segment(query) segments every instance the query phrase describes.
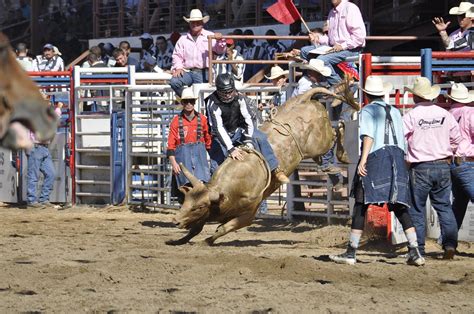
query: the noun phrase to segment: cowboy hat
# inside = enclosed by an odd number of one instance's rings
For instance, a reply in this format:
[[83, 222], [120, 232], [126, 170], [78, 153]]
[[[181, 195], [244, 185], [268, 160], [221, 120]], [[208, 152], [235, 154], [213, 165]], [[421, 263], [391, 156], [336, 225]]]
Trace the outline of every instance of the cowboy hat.
[[192, 9], [188, 18], [184, 16], [183, 17], [184, 20], [189, 23], [189, 22], [196, 21], [203, 21], [201, 22], [206, 23], [208, 22], [210, 18], [209, 16], [204, 16], [203, 18], [202, 12], [198, 9]]
[[364, 92], [370, 95], [379, 96], [383, 96], [388, 93], [393, 89], [393, 84], [389, 82], [384, 83], [382, 79], [378, 76], [368, 76], [365, 82], [364, 87], [365, 88], [361, 88]]
[[281, 67], [277, 66], [273, 66], [271, 69], [270, 75], [269, 76], [265, 76], [266, 79], [271, 80], [278, 78], [281, 76], [288, 76], [289, 72], [288, 70], [283, 70]]
[[403, 90], [410, 92], [415, 95], [427, 100], [431, 100], [437, 97], [440, 93], [440, 86], [436, 85], [432, 86], [430, 81], [428, 78], [424, 77], [417, 77], [412, 88], [405, 87], [405, 89]]
[[468, 2], [461, 2], [458, 7], [454, 7], [450, 9], [449, 14], [452, 15], [461, 15], [466, 13], [473, 5], [472, 3]]
[[181, 97], [181, 100], [188, 99], [193, 99], [195, 100], [199, 97], [196, 97], [194, 93], [193, 88], [189, 87], [183, 89]]
[[456, 102], [466, 104], [471, 102], [474, 101], [474, 94], [470, 93], [465, 85], [461, 83], [455, 83], [451, 86], [451, 90], [450, 93], [445, 95], [447, 97], [455, 101]]
[[466, 13], [466, 17], [470, 18], [474, 18], [474, 6], [472, 6]]
[[301, 69], [305, 69], [315, 71], [327, 77], [331, 75], [331, 69], [328, 67], [324, 65], [324, 61], [317, 59], [311, 59], [308, 64], [303, 65], [302, 64]]

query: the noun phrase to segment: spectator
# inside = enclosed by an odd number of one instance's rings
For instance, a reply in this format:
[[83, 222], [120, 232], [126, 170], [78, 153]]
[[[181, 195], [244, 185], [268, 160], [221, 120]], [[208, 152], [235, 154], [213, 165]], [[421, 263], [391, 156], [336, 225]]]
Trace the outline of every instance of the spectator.
[[408, 184], [409, 178], [404, 159], [405, 151], [402, 116], [398, 110], [383, 101], [383, 96], [388, 93], [393, 87], [391, 83], [384, 83], [380, 77], [374, 76], [369, 76], [366, 81], [364, 92], [370, 103], [362, 109], [360, 116], [360, 134], [362, 142], [361, 155], [354, 178], [352, 195], [355, 199], [349, 243], [345, 253], [338, 255], [330, 255], [330, 259], [337, 263], [343, 263], [352, 265], [356, 263], [356, 252], [364, 227], [365, 217], [370, 204], [387, 203], [390, 210], [394, 212], [401, 223], [409, 243], [408, 248], [407, 265], [422, 266], [425, 262], [418, 249], [417, 234], [407, 210], [409, 206], [409, 189]]
[[[195, 110], [194, 106], [198, 97], [194, 95], [192, 87], [188, 87], [183, 90], [181, 98], [182, 112], [174, 117], [170, 125], [168, 140], [167, 153], [178, 188], [189, 185], [189, 181], [184, 175], [180, 166], [181, 162], [189, 171], [191, 171], [195, 177], [204, 182], [210, 181], [210, 172], [207, 157], [207, 152], [211, 146], [211, 137], [209, 133], [207, 119], [205, 116]], [[183, 200], [184, 195], [178, 194], [179, 201]]]
[[331, 74], [331, 70], [329, 67], [325, 66], [322, 60], [315, 59], [311, 59], [307, 65], [302, 65], [301, 68], [305, 70], [304, 75], [298, 80], [298, 84], [292, 94], [292, 97], [303, 94], [310, 89], [319, 85], [327, 85], [327, 79]]
[[104, 63], [109, 67], [113, 67], [115, 64], [114, 60], [112, 55], [115, 48], [112, 43], [106, 43], [102, 46], [101, 51], [101, 58]]
[[127, 60], [128, 65], [132, 65], [136, 67], [136, 69], [138, 69], [139, 63], [139, 61], [131, 55], [131, 47], [129, 42], [127, 41], [121, 41], [119, 44], [119, 48], [121, 49], [125, 52], [128, 62]]
[[[235, 48], [242, 56], [244, 47], [244, 42], [241, 40], [235, 40]], [[243, 35], [243, 33], [242, 29], [236, 29], [231, 33], [234, 35], [239, 35], [239, 36]]]
[[[294, 23], [290, 24], [289, 29], [289, 36], [307, 36], [308, 34], [302, 31], [301, 24], [301, 20], [297, 19]], [[304, 46], [308, 45], [308, 43], [304, 41], [300, 40], [286, 40], [287, 41], [284, 41], [285, 46], [286, 46], [292, 49], [299, 49]]]
[[208, 56], [208, 36], [214, 35], [216, 39], [211, 41], [214, 53], [223, 53], [226, 48], [225, 40], [222, 39], [222, 34], [218, 33], [214, 33], [204, 29], [203, 25], [209, 21], [209, 16], [203, 16], [199, 9], [191, 10], [189, 18], [184, 17], [184, 20], [189, 23], [189, 32], [185, 35], [181, 36], [174, 49], [172, 64], [172, 77], [170, 84], [175, 93], [180, 96], [184, 87], [189, 86], [195, 83], [200, 83], [207, 82], [208, 78], [209, 63]]
[[156, 39], [156, 43], [157, 51], [156, 55], [157, 65], [160, 68], [164, 70], [170, 70], [172, 65], [172, 63], [173, 47], [170, 46], [164, 36], [158, 36]]
[[412, 205], [409, 212], [415, 226], [421, 254], [425, 256], [426, 214], [426, 202], [429, 194], [432, 205], [437, 212], [443, 237], [444, 259], [453, 259], [457, 245], [457, 236], [458, 232], [455, 218], [452, 210], [450, 198], [451, 189], [450, 166], [453, 148], [456, 149], [462, 138], [460, 134], [459, 127], [453, 116], [443, 108], [437, 106], [431, 101], [440, 95], [440, 86], [431, 86], [430, 81], [424, 77], [417, 77], [413, 87], [404, 89], [413, 94], [413, 99], [416, 107], [404, 114], [404, 132], [408, 147], [406, 159], [410, 166], [410, 185], [412, 201]]
[[37, 72], [50, 71], [64, 71], [64, 62], [61, 57], [54, 54], [54, 45], [48, 43], [48, 44], [44, 45], [43, 50], [43, 55], [38, 55], [33, 62], [33, 71]]
[[[278, 53], [284, 52], [286, 50], [286, 46], [278, 40], [276, 39], [267, 39], [267, 43], [264, 47], [265, 51], [265, 59], [270, 60], [274, 60], [275, 58], [275, 54]], [[265, 35], [270, 36], [276, 36], [276, 32], [272, 29], [268, 29]]]
[[[265, 50], [256, 40], [252, 39], [244, 39], [244, 46], [242, 55], [245, 60], [264, 60]], [[247, 64], [244, 73], [244, 81], [247, 81], [257, 73], [264, 66], [257, 64]], [[243, 35], [248, 36], [254, 36], [254, 32], [250, 29], [245, 30]]]
[[455, 154], [454, 162], [451, 166], [451, 173], [453, 201], [452, 205], [457, 224], [458, 230], [461, 228], [469, 201], [474, 202], [474, 111], [474, 107], [471, 106], [474, 100], [474, 93], [469, 93], [465, 85], [461, 83], [456, 83], [452, 85], [450, 93], [446, 95], [452, 102], [450, 113], [452, 113], [456, 121], [458, 121], [462, 140]]
[[[92, 68], [103, 67], [107, 67], [107, 65], [101, 60], [100, 55], [98, 55], [94, 53], [89, 53], [87, 60], [83, 65], [83, 67], [89, 68], [88, 67]], [[84, 66], [87, 62], [88, 66]]]
[[[220, 74], [227, 73], [231, 73], [235, 82], [236, 82], [238, 86], [243, 86], [243, 76], [245, 68], [245, 64], [233, 64], [214, 64], [213, 68], [214, 74], [214, 79]], [[227, 39], [226, 42], [227, 50], [222, 54], [216, 54], [216, 60], [244, 60], [242, 56], [238, 52], [235, 48], [234, 39]]]
[[457, 51], [462, 51], [471, 50], [471, 48], [468, 44], [470, 29], [473, 25], [472, 17], [468, 16], [470, 10], [473, 6], [473, 4], [469, 2], [461, 2], [458, 7], [454, 7], [450, 9], [449, 14], [457, 16], [458, 23], [460, 28], [453, 32], [448, 36], [446, 30], [451, 22], [445, 23], [443, 17], [437, 17], [433, 19], [433, 23], [438, 31], [441, 37], [446, 50]]
[[[272, 100], [270, 104], [270, 108], [284, 104], [286, 101], [286, 90], [285, 86], [288, 78], [289, 72], [288, 70], [284, 70], [279, 66], [276, 65], [271, 68], [270, 76], [265, 76], [265, 78], [271, 81], [273, 86], [277, 86], [280, 90], [274, 94]], [[258, 109], [263, 110], [263, 104], [260, 104]]]
[[168, 40], [169, 42], [169, 47], [170, 45], [173, 50], [177, 42], [181, 36], [182, 35], [178, 32], [174, 31], [170, 36]]
[[328, 79], [328, 83], [332, 86], [341, 81], [341, 77], [335, 71], [335, 66], [349, 57], [358, 55], [365, 45], [366, 30], [361, 13], [357, 5], [346, 0], [331, 0], [333, 7], [328, 16], [328, 35], [321, 36], [314, 33], [309, 34], [312, 43], [317, 44], [328, 45], [332, 47], [328, 53], [319, 56], [318, 59], [322, 60], [331, 70], [331, 75]]
[[15, 52], [16, 52], [16, 59], [24, 70], [27, 71], [32, 71], [33, 69], [33, 60], [32, 58], [28, 56], [28, 51], [27, 47], [25, 43], [20, 43], [18, 44], [17, 44]]
[[[27, 158], [27, 206], [33, 208], [41, 209], [52, 206], [49, 202], [49, 198], [53, 188], [55, 177], [55, 170], [51, 154], [48, 147], [50, 143], [49, 141], [41, 142], [37, 141], [33, 133], [31, 133], [31, 137], [34, 144], [31, 150], [26, 152]], [[37, 188], [40, 172], [44, 175], [44, 179], [39, 198], [37, 195]], [[59, 107], [54, 110], [58, 118], [61, 114], [61, 108]]]
[[141, 40], [142, 52], [142, 56], [140, 62], [140, 71], [149, 72], [153, 71], [153, 70], [156, 65], [156, 55], [157, 49], [155, 45], [153, 43], [153, 37], [148, 33], [144, 33], [138, 38]]
[[243, 160], [244, 156], [242, 151], [238, 146], [242, 144], [250, 148], [256, 148], [265, 158], [274, 176], [281, 184], [290, 182], [281, 168], [278, 167], [279, 163], [265, 134], [255, 128], [256, 121], [252, 101], [247, 97], [237, 92], [232, 76], [228, 73], [219, 75], [216, 79], [216, 91], [211, 94], [206, 100], [206, 107], [212, 138], [211, 149], [209, 153], [211, 162], [211, 174], [219, 167], [229, 155], [232, 159]]
[[116, 48], [113, 52], [113, 57], [115, 60], [115, 67], [127, 67], [128, 65], [128, 58], [125, 51], [119, 48]]

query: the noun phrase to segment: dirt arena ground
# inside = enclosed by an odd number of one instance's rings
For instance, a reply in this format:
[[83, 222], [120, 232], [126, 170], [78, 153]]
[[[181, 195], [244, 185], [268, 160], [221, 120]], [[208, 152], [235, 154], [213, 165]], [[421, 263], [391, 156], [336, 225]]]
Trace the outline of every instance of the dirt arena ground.
[[359, 263], [354, 266], [338, 265], [328, 262], [327, 254], [343, 251], [349, 227], [345, 226], [322, 227], [303, 222], [291, 224], [281, 220], [256, 220], [252, 226], [224, 237], [213, 247], [205, 247], [199, 242], [214, 231], [216, 225], [210, 225], [189, 245], [174, 247], [164, 245], [165, 240], [180, 237], [184, 231], [176, 229], [171, 223], [171, 213], [149, 214], [131, 212], [125, 209], [107, 209], [75, 208], [59, 211], [54, 209], [36, 210], [2, 207], [0, 237], [0, 313], [78, 312], [117, 313], [123, 312], [172, 313], [192, 312], [209, 313], [237, 312], [242, 313], [388, 312], [474, 312], [474, 244], [462, 243], [459, 248], [461, 255], [448, 262], [439, 259], [440, 248], [431, 242], [428, 248], [430, 256], [425, 267], [406, 266], [402, 254], [403, 250], [380, 253], [380, 245], [366, 244], [358, 255]]

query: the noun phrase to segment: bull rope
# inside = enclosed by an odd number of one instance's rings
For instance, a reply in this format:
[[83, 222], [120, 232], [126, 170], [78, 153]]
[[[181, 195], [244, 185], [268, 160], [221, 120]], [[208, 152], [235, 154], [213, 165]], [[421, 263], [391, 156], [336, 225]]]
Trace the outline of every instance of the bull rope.
[[267, 181], [265, 187], [260, 194], [260, 195], [264, 195], [263, 194], [268, 187], [270, 186], [271, 180], [271, 170], [269, 165], [265, 158], [258, 150], [251, 148], [249, 148], [244, 145], [244, 146], [239, 147], [239, 148], [248, 153], [253, 153], [259, 157], [263, 162], [268, 174], [267, 177]]
[[276, 108], [272, 108], [270, 112], [269, 122], [278, 126], [282, 128], [287, 133], [281, 132], [283, 131], [275, 127], [274, 129], [282, 135], [285, 136], [291, 136], [295, 143], [297, 147], [297, 148], [302, 160], [304, 157], [304, 155], [300, 146], [293, 132], [292, 133], [291, 125], [288, 123], [283, 123], [275, 119], [275, 117], [277, 110]]

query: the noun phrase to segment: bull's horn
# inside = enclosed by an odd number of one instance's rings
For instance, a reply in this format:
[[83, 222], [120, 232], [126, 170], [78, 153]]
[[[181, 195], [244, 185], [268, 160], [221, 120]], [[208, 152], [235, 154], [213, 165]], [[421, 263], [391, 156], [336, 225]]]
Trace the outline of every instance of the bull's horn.
[[300, 102], [305, 102], [311, 99], [312, 96], [316, 94], [325, 94], [334, 97], [339, 98], [337, 97], [339, 96], [325, 88], [321, 87], [316, 87], [314, 88], [309, 90], [299, 97]]
[[188, 180], [189, 180], [193, 187], [196, 187], [202, 185], [204, 184], [192, 174], [183, 164], [184, 163], [180, 163], [180, 167], [183, 172], [183, 173]]

